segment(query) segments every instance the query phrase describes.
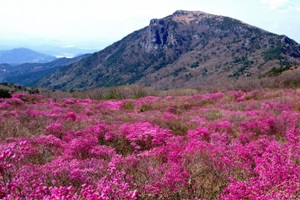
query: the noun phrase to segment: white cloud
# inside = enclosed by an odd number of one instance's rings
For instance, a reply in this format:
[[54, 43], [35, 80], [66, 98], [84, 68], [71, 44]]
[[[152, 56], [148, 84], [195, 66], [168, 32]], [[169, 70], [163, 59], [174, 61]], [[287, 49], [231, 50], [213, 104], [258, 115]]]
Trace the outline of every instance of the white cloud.
[[264, 5], [270, 6], [269, 7], [270, 9], [275, 10], [283, 6], [287, 3], [288, 3], [289, 0], [260, 0], [260, 2]]

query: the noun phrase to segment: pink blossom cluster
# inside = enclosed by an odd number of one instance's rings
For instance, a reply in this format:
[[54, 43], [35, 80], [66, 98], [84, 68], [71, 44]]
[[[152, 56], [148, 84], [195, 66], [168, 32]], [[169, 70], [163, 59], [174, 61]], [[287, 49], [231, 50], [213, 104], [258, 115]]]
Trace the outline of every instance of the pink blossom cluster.
[[199, 94], [191, 96], [145, 97], [135, 100], [118, 100], [101, 101], [71, 98], [63, 99], [53, 99], [35, 95], [15, 94], [11, 99], [0, 99], [0, 199], [155, 199], [300, 199], [300, 90], [286, 89], [284, 90], [258, 90], [250, 92], [236, 91], [223, 93]]

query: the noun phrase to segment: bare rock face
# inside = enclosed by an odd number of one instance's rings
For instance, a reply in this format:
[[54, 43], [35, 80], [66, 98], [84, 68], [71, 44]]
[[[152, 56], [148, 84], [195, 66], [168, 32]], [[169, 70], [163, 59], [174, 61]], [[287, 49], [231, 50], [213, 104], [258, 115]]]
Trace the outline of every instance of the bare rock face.
[[147, 34], [143, 41], [142, 39], [141, 45], [145, 48], [145, 50], [147, 53], [155, 51], [159, 49], [166, 49], [171, 47], [175, 45], [176, 44], [176, 40], [172, 31], [171, 32], [169, 27], [173, 25], [168, 21], [163, 19], [152, 19], [147, 29]]
[[141, 44], [144, 48], [146, 52], [153, 52], [159, 50], [166, 50], [170, 48], [174, 48], [176, 45], [180, 45], [182, 42], [182, 37], [175, 32], [177, 32], [178, 24], [182, 24], [189, 25], [190, 23], [194, 23], [204, 18], [208, 18], [213, 15], [198, 11], [187, 11], [179, 10], [175, 12], [174, 11], [173, 15], [167, 17], [163, 19], [152, 19], [147, 29], [147, 34], [142, 41]]

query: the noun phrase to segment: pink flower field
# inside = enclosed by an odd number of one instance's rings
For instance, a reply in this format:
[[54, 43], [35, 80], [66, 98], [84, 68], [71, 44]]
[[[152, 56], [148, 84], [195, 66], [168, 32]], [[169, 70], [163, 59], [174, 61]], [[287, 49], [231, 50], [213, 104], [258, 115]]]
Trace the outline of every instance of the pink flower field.
[[71, 98], [65, 99], [54, 99], [36, 95], [13, 94], [12, 98], [0, 99], [0, 199], [95, 199], [217, 199], [300, 199], [300, 89], [285, 89], [283, 90], [260, 90], [249, 92], [224, 92], [186, 96], [173, 96], [161, 97], [149, 96], [138, 99], [113, 100], [101, 101]]

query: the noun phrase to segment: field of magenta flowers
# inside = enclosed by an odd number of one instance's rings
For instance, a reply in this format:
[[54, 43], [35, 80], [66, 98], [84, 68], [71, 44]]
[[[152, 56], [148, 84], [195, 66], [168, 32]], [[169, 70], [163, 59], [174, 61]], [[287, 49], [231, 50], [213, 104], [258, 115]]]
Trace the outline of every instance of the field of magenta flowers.
[[0, 199], [149, 199], [300, 199], [300, 90], [294, 89], [264, 90], [248, 92], [233, 92], [202, 94], [188, 96], [146, 97], [135, 99], [96, 101], [97, 100], [68, 98], [64, 99], [54, 99], [36, 95], [14, 94], [12, 98], [0, 100]]

